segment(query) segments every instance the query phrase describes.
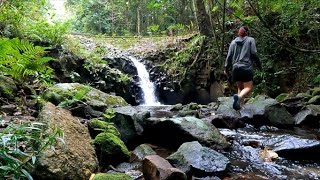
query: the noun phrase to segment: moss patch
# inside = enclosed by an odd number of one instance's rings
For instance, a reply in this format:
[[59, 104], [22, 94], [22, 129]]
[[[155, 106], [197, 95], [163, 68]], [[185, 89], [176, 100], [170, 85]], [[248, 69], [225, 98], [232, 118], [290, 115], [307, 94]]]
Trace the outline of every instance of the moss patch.
[[114, 165], [118, 164], [121, 162], [128, 161], [130, 157], [130, 153], [122, 140], [117, 136], [111, 133], [104, 132], [99, 134], [98, 134], [93, 141], [93, 145], [94, 144], [96, 148], [96, 152], [98, 156], [99, 163], [101, 167], [106, 167], [111, 164]]
[[98, 173], [100, 174], [96, 174], [93, 179], [94, 180], [132, 180], [132, 179], [129, 175], [122, 173]]
[[113, 134], [120, 138], [120, 136], [121, 136], [119, 132], [113, 124], [113, 123], [102, 121], [97, 119], [93, 119], [89, 122], [89, 126], [93, 129], [97, 131], [105, 132]]

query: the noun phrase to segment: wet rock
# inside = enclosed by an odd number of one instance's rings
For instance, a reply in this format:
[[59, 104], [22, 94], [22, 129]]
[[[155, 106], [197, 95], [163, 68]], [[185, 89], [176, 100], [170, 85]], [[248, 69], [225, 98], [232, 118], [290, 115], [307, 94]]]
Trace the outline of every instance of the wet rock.
[[125, 174], [129, 175], [133, 180], [144, 180], [143, 175], [143, 173], [141, 171], [137, 170], [129, 170], [131, 171], [127, 171]]
[[142, 169], [142, 162], [134, 162], [130, 163], [126, 162], [123, 162], [116, 166], [116, 170], [120, 172], [129, 172], [129, 171]]
[[187, 110], [182, 110], [178, 112], [178, 116], [183, 117], [190, 116], [199, 117], [199, 112], [196, 110], [191, 110], [185, 111]]
[[261, 125], [270, 124], [275, 126], [288, 127], [292, 126], [294, 124], [294, 120], [291, 114], [282, 106], [274, 99], [259, 95], [253, 99], [246, 103], [240, 111], [242, 120], [243, 119], [249, 119], [248, 123], [249, 122], [257, 125]]
[[140, 112], [133, 107], [131, 106], [123, 106], [125, 107], [121, 107], [115, 108], [113, 109], [115, 113], [115, 117], [111, 119], [113, 120], [112, 121], [115, 125], [121, 134], [121, 138], [126, 144], [138, 137], [138, 132], [144, 131], [140, 129], [143, 128], [135, 121], [134, 116], [136, 113]]
[[[211, 177], [209, 176], [207, 177], [193, 177], [190, 179], [195, 180], [222, 180], [218, 177], [212, 176]], [[223, 179], [226, 180], [228, 179]]]
[[320, 105], [307, 105], [298, 113], [294, 116], [295, 124], [300, 125], [304, 125], [315, 128], [318, 127], [320, 127]]
[[187, 178], [187, 176], [181, 171], [180, 170], [173, 167], [172, 166], [168, 161], [157, 155], [152, 155], [150, 156], [146, 156], [143, 162], [143, 172], [146, 179], [159, 180], [186, 180]]
[[200, 119], [193, 117], [189, 116], [187, 117], [165, 118], [156, 118], [152, 117], [147, 119], [146, 123], [145, 132], [145, 136], [151, 141], [155, 141], [166, 146], [171, 146], [176, 148], [180, 146], [182, 143], [192, 141], [197, 141], [208, 146], [218, 148], [225, 148], [229, 147], [229, 143], [226, 140], [220, 133], [218, 129], [211, 124]]
[[15, 98], [16, 94], [18, 91], [17, 87], [14, 80], [12, 78], [5, 76], [1, 75], [0, 78], [0, 96], [3, 97], [7, 98], [11, 100], [13, 100]]
[[269, 139], [264, 142], [264, 145], [273, 148], [272, 150], [277, 153], [280, 157], [284, 157], [289, 159], [298, 160], [319, 160], [320, 158], [318, 155], [320, 152], [320, 141], [317, 140], [307, 139], [298, 138], [293, 136], [287, 135], [283, 135], [275, 137]]
[[209, 148], [201, 146], [200, 142], [194, 141], [192, 142], [188, 142], [181, 145], [178, 150], [167, 158], [168, 161], [181, 170], [187, 174], [199, 176], [214, 175], [214, 174], [218, 175], [226, 170], [227, 166], [230, 162], [225, 156]]
[[212, 123], [215, 127], [220, 128], [225, 128], [234, 129], [238, 128], [245, 127], [245, 123], [239, 119], [235, 118], [230, 117], [232, 116], [227, 116], [223, 114], [219, 114], [211, 116], [205, 118], [205, 120]]
[[183, 106], [181, 103], [179, 103], [175, 105], [171, 108], [170, 112], [171, 111], [177, 111], [182, 110]]
[[52, 131], [57, 127], [61, 128], [64, 133], [64, 144], [58, 142], [55, 146], [55, 151], [49, 148], [44, 151], [37, 160], [35, 168], [33, 174], [36, 179], [89, 179], [90, 175], [95, 171], [98, 166], [97, 158], [93, 147], [91, 144], [91, 139], [87, 128], [71, 115], [70, 112], [56, 107], [52, 103], [47, 103], [42, 110], [39, 115], [38, 121], [48, 124], [48, 128]]
[[216, 112], [216, 114], [222, 114], [223, 116], [224, 117], [235, 120], [240, 118], [240, 114], [235, 110], [233, 108], [233, 98], [229, 97], [220, 97], [219, 99], [218, 97], [219, 106]]
[[143, 161], [146, 156], [151, 155], [156, 155], [156, 153], [151, 147], [146, 144], [141, 144], [132, 151], [132, 155], [131, 156], [132, 160], [137, 161]]
[[287, 98], [281, 102], [281, 105], [284, 106], [289, 113], [294, 115], [295, 114], [299, 112], [304, 105], [304, 98], [302, 97], [290, 97], [292, 98]]

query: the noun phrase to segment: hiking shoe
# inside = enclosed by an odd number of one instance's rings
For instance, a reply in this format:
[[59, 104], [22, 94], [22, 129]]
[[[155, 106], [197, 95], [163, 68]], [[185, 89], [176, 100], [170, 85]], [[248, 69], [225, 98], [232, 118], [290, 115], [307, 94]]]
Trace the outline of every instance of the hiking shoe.
[[236, 93], [233, 97], [234, 101], [233, 102], [233, 108], [236, 110], [240, 110], [241, 109], [240, 104], [240, 98]]

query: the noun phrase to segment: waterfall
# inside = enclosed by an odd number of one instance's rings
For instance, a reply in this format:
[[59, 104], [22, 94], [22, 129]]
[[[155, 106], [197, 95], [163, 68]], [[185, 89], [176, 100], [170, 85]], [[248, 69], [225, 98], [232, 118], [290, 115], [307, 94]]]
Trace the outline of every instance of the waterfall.
[[154, 105], [160, 105], [160, 103], [155, 95], [155, 86], [150, 80], [149, 74], [145, 66], [134, 57], [133, 56], [129, 56], [129, 58], [133, 63], [137, 69], [139, 80], [140, 81], [139, 85], [142, 90], [143, 96], [143, 101], [144, 101], [143, 105], [153, 106]]

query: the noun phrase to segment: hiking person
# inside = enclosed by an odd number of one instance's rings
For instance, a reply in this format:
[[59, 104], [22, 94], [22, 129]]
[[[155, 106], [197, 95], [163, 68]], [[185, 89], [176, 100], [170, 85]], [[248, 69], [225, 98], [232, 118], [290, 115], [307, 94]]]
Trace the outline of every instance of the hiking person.
[[253, 61], [255, 61], [259, 69], [261, 69], [261, 63], [257, 55], [256, 43], [254, 38], [248, 36], [249, 32], [248, 27], [243, 26], [238, 29], [238, 37], [233, 40], [230, 45], [225, 63], [225, 74], [228, 75], [231, 68], [232, 71], [232, 80], [236, 83], [238, 92], [233, 97], [233, 108], [236, 110], [240, 110], [241, 104], [244, 100], [244, 97], [252, 91], [253, 87], [253, 78], [254, 74], [253, 67]]

